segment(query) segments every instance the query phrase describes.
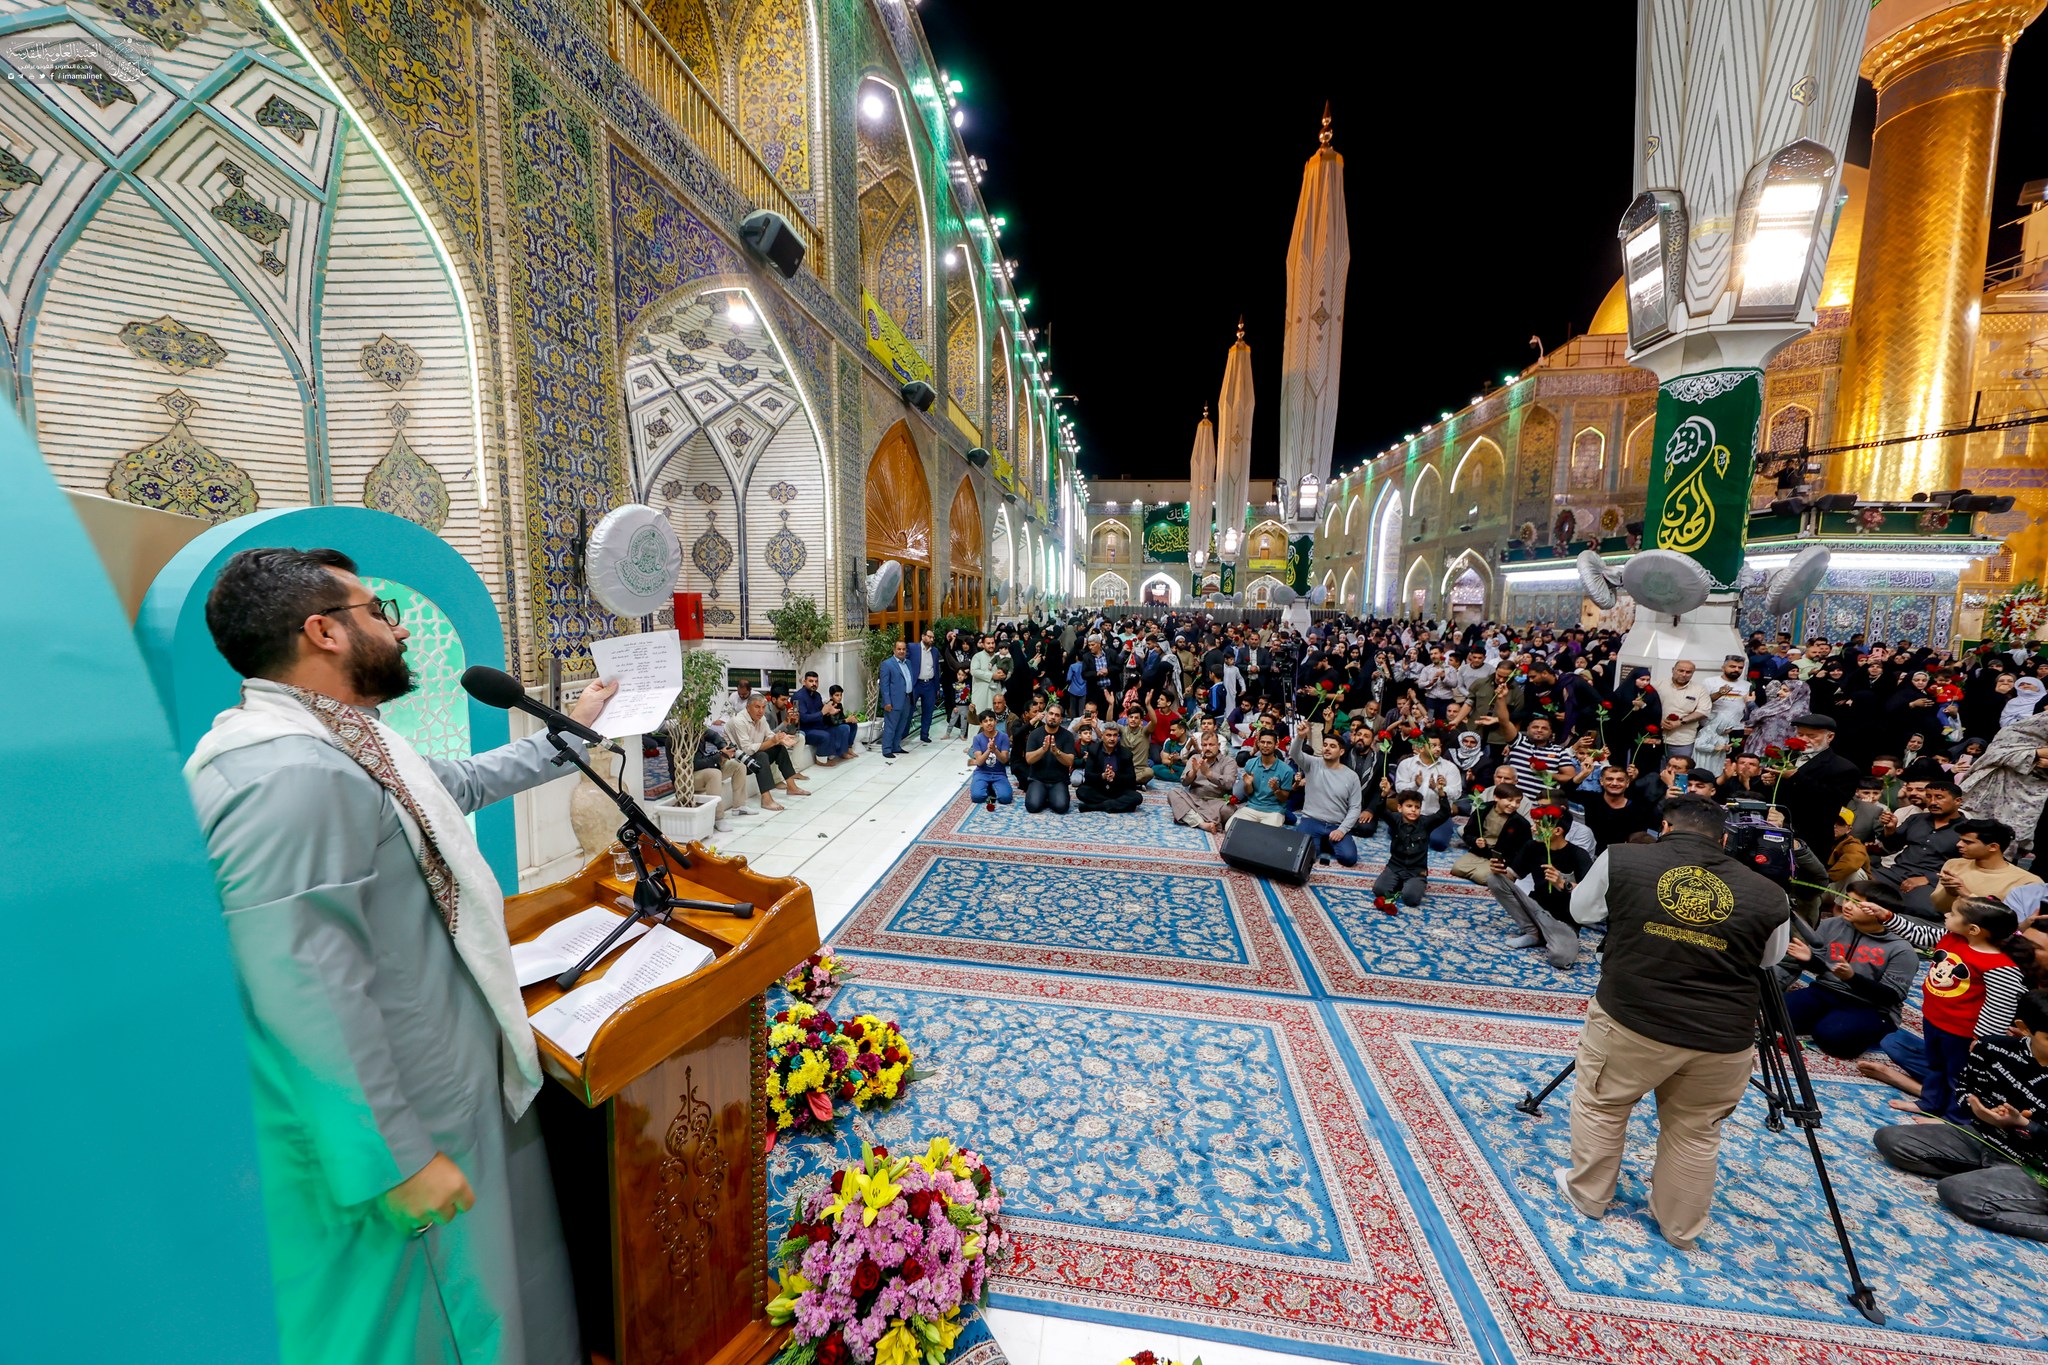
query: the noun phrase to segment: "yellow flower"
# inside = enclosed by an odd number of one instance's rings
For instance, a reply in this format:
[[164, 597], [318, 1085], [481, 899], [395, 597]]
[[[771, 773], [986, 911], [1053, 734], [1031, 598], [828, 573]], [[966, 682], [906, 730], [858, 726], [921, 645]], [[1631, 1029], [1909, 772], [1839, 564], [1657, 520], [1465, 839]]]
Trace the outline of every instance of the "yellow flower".
[[876, 1343], [875, 1365], [920, 1365], [923, 1354], [919, 1346], [918, 1340], [905, 1321], [899, 1320]]
[[872, 1226], [881, 1211], [900, 1195], [901, 1189], [891, 1181], [891, 1170], [884, 1168], [871, 1173], [849, 1168], [834, 1201], [826, 1210], [826, 1215], [843, 1222], [845, 1213], [857, 1204], [862, 1206], [862, 1226]]
[[931, 1141], [926, 1153], [916, 1158], [917, 1163], [929, 1172], [934, 1173], [942, 1166], [949, 1165], [953, 1154], [953, 1149], [949, 1139], [943, 1136], [936, 1136]]
[[797, 1298], [812, 1287], [800, 1274], [786, 1269], [778, 1272], [781, 1291], [767, 1306], [766, 1310], [771, 1322], [776, 1325], [786, 1324], [794, 1318]]
[[926, 1357], [934, 1365], [945, 1360], [958, 1337], [964, 1329], [957, 1320], [959, 1311], [957, 1307], [948, 1312], [944, 1318], [935, 1323], [928, 1323], [925, 1335], [927, 1340]]

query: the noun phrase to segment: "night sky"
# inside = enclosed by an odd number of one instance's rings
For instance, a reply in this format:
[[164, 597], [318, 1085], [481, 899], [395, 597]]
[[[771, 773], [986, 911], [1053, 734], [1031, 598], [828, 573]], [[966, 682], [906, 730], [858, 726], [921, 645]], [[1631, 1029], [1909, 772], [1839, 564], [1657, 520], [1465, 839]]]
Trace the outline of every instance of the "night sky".
[[[1414, 42], [1415, 13], [1341, 4], [1217, 8], [1107, 0], [1049, 7], [924, 0], [918, 11], [939, 64], [965, 85], [966, 146], [990, 165], [982, 190], [991, 210], [1009, 219], [1001, 242], [1038, 324], [1049, 327], [1053, 374], [1073, 403], [1088, 477], [1183, 478], [1202, 405], [1214, 404], [1238, 314], [1245, 315], [1258, 393], [1252, 475], [1276, 473], [1285, 253], [1305, 164], [1328, 98], [1345, 173], [1352, 252], [1335, 468], [1346, 468], [1533, 361], [1532, 333], [1551, 348], [1585, 328], [1620, 267], [1614, 228], [1631, 195], [1634, 7], [1611, 6], [1620, 22], [1582, 22], [1536, 6], [1440, 7], [1444, 29], [1435, 45]], [[1993, 222], [2015, 219], [2019, 185], [2048, 172], [2048, 38], [2031, 31], [2013, 53]], [[1865, 84], [1848, 146], [1849, 160], [1867, 165], [1874, 96]], [[2019, 251], [2017, 228], [1993, 233], [1991, 260]]]

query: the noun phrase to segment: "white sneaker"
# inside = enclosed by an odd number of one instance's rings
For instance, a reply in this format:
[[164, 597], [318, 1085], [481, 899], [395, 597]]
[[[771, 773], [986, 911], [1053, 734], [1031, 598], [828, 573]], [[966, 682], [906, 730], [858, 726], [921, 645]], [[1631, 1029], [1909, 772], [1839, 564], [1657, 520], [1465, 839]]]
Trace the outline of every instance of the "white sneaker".
[[739, 806], [734, 808], [728, 812], [729, 815], [750, 817], [760, 813], [750, 807], [744, 806]]
[[728, 821], [721, 820], [714, 823], [714, 831], [720, 833], [727, 833], [731, 832], [731, 827]]

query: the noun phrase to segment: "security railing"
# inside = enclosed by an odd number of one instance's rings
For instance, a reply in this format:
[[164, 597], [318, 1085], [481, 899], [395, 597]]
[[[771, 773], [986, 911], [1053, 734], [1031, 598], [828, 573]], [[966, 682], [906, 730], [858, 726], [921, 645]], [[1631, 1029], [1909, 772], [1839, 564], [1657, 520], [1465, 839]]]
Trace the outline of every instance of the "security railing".
[[645, 90], [742, 196], [758, 208], [770, 209], [788, 220], [812, 260], [818, 247], [818, 232], [758, 154], [724, 114], [713, 97], [699, 83], [676, 50], [635, 0], [611, 0], [611, 53], [622, 69]]

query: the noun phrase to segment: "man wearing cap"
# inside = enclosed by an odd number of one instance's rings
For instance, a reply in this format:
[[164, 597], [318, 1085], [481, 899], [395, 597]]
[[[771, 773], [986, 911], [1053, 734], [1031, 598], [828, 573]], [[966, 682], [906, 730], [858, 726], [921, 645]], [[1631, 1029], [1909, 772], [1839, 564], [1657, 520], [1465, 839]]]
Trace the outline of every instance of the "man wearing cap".
[[1799, 768], [1777, 784], [1777, 806], [1784, 812], [1786, 823], [1809, 848], [1822, 857], [1833, 845], [1834, 822], [1840, 809], [1852, 802], [1861, 772], [1857, 766], [1831, 749], [1838, 726], [1831, 716], [1807, 712], [1793, 719], [1794, 736], [1806, 745], [1798, 756]]

